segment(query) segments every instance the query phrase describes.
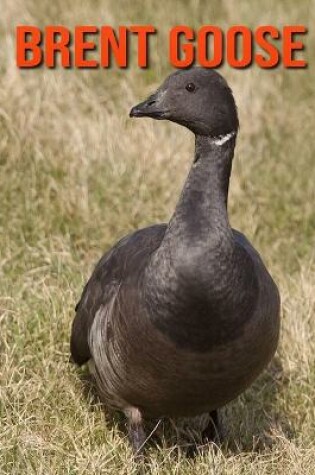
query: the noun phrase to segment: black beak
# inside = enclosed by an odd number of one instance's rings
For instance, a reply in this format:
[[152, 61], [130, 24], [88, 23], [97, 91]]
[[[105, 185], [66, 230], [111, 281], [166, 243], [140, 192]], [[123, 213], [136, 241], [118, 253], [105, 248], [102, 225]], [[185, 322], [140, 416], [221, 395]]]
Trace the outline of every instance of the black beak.
[[130, 112], [129, 117], [150, 117], [156, 119], [162, 119], [167, 118], [167, 111], [164, 107], [162, 103], [163, 98], [165, 93], [159, 91], [152, 95], [146, 100], [133, 107]]

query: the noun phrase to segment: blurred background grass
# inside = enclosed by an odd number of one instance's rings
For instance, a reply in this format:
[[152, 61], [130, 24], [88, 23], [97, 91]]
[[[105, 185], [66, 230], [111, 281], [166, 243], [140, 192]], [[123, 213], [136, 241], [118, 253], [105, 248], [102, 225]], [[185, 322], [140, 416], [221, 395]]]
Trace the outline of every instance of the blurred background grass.
[[[216, 24], [225, 29], [234, 24], [243, 24], [253, 28], [258, 25], [304, 24], [310, 28], [306, 39], [309, 68], [305, 70], [259, 70], [256, 66], [239, 72], [224, 66], [221, 70], [233, 89], [239, 109], [241, 126], [234, 163], [229, 204], [232, 225], [246, 233], [264, 257], [281, 290], [283, 305], [282, 336], [277, 358], [269, 370], [237, 401], [225, 409], [227, 444], [221, 451], [206, 450], [192, 461], [174, 453], [174, 447], [166, 441], [162, 450], [151, 448], [146, 473], [247, 474], [314, 474], [315, 440], [315, 263], [315, 191], [314, 136], [315, 122], [314, 39], [315, 0], [274, 2], [270, 1], [186, 0], [170, 2], [107, 0], [70, 1], [0, 0], [0, 234], [0, 319], [1, 323], [0, 450], [0, 474], [33, 474], [137, 473], [127, 441], [117, 427], [106, 425], [101, 407], [82, 396], [82, 384], [75, 369], [69, 366], [69, 333], [75, 303], [96, 260], [118, 238], [136, 228], [169, 219], [191, 162], [194, 144], [192, 134], [173, 124], [128, 120], [129, 109], [157, 86], [171, 70], [167, 56], [169, 28], [177, 24], [186, 24], [196, 28], [204, 24]], [[129, 70], [18, 70], [15, 65], [15, 26], [22, 23], [38, 25], [61, 24], [70, 27], [81, 24], [109, 25], [154, 24], [159, 33], [151, 42], [151, 70], [138, 70], [134, 56]]]

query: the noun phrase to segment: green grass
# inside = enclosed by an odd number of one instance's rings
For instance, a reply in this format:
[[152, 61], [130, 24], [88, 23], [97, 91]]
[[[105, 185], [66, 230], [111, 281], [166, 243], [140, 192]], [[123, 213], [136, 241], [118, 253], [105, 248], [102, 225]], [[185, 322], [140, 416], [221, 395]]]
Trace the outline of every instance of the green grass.
[[[195, 460], [189, 460], [178, 450], [174, 430], [161, 428], [162, 446], [148, 448], [147, 474], [313, 474], [315, 451], [315, 200], [314, 131], [315, 127], [314, 34], [310, 28], [315, 19], [315, 6], [313, 1], [239, 2], [175, 1], [171, 9], [168, 2], [89, 1], [85, 2], [20, 0], [16, 2], [3, 0], [0, 28], [0, 234], [0, 342], [1, 346], [0, 393], [0, 474], [137, 474], [129, 445], [118, 421], [105, 421], [104, 411], [91, 395], [86, 397], [80, 373], [69, 364], [69, 334], [75, 304], [96, 260], [118, 238], [133, 229], [169, 219], [191, 162], [193, 138], [188, 132], [172, 124], [128, 120], [129, 108], [155, 88], [170, 70], [167, 59], [167, 31], [174, 24], [200, 25], [213, 22], [225, 28], [231, 24], [304, 24], [310, 26], [307, 43], [310, 67], [302, 71], [277, 70], [263, 71], [255, 67], [240, 72], [224, 67], [222, 71], [232, 85], [239, 108], [241, 125], [231, 183], [230, 214], [233, 226], [245, 232], [263, 256], [280, 287], [282, 298], [282, 332], [278, 354], [271, 366], [244, 395], [223, 410], [228, 439], [219, 451], [206, 447]], [[69, 71], [17, 70], [14, 63], [14, 26], [23, 22], [43, 26], [49, 24], [112, 24], [153, 23], [159, 30], [158, 36], [152, 46], [151, 70], [139, 71], [133, 62], [129, 70]]]

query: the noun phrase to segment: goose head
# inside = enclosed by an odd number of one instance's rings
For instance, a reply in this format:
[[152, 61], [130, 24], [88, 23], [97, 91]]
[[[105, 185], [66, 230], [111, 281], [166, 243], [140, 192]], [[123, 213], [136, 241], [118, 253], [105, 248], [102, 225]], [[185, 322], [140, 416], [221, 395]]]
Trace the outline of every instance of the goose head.
[[215, 70], [200, 68], [193, 68], [186, 70], [179, 70], [168, 76], [158, 89], [144, 101], [133, 107], [130, 112], [130, 117], [148, 117], [159, 120], [166, 119], [186, 127], [196, 135], [215, 137], [223, 136], [232, 132], [236, 133], [239, 125], [237, 111], [232, 92], [224, 78]]

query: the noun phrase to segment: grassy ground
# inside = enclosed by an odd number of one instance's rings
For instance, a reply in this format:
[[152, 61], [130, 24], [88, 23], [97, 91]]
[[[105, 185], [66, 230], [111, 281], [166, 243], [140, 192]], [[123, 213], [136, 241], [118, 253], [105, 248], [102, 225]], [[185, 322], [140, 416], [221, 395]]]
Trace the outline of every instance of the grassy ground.
[[[116, 239], [134, 228], [169, 219], [191, 161], [193, 138], [187, 131], [170, 124], [128, 120], [128, 112], [131, 106], [152, 90], [170, 70], [166, 56], [168, 28], [176, 24], [198, 25], [212, 23], [226, 27], [231, 24], [315, 24], [315, 4], [313, 0], [275, 2], [270, 0], [237, 2], [193, 0], [169, 2], [110, 0], [71, 1], [1, 0], [0, 37], [0, 273], [1, 369], [0, 474], [136, 474], [128, 443], [116, 423], [106, 425], [102, 408], [89, 397], [83, 396], [83, 384], [75, 368], [69, 366], [69, 333], [75, 303], [96, 260]], [[254, 67], [241, 72], [224, 68], [223, 72], [231, 83], [239, 108], [241, 125], [231, 185], [230, 212], [232, 224], [247, 234], [264, 257], [282, 292], [282, 335], [277, 357], [271, 366], [247, 392], [223, 411], [227, 427], [227, 443], [217, 452], [207, 448], [194, 460], [187, 460], [167, 436], [163, 447], [150, 449], [146, 474], [314, 474], [315, 444], [315, 197], [314, 134], [315, 124], [314, 37], [311, 30], [308, 36], [309, 70], [287, 72], [281, 68], [266, 72]], [[133, 63], [127, 72], [114, 69], [106, 71], [17, 70], [14, 61], [14, 26], [23, 23], [32, 24], [113, 24], [151, 23], [158, 27], [159, 34], [152, 47], [152, 69], [140, 72]]]

